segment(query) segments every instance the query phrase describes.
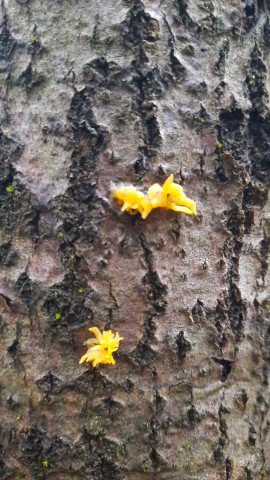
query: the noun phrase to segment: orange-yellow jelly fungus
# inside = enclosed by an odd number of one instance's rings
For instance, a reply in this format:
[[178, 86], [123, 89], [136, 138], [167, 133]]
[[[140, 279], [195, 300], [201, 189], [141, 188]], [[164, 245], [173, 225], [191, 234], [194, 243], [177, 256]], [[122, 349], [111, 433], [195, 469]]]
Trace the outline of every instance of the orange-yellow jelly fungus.
[[112, 355], [119, 347], [119, 342], [124, 338], [119, 336], [118, 332], [114, 335], [111, 330], [102, 332], [96, 327], [92, 327], [88, 330], [95, 335], [95, 338], [92, 338], [83, 343], [87, 345], [88, 349], [85, 355], [82, 356], [79, 363], [88, 362], [92, 362], [93, 367], [98, 367], [99, 364], [115, 364], [115, 361]]
[[118, 188], [113, 184], [111, 182], [111, 187], [112, 197], [123, 204], [121, 211], [127, 211], [132, 214], [140, 213], [143, 219], [145, 219], [153, 209], [160, 208], [170, 209], [174, 211], [192, 215], [196, 215], [196, 203], [185, 195], [183, 187], [173, 182], [173, 175], [170, 175], [161, 187], [158, 183], [153, 184], [149, 189], [147, 194], [144, 194], [136, 189], [134, 186], [126, 186], [122, 185]]

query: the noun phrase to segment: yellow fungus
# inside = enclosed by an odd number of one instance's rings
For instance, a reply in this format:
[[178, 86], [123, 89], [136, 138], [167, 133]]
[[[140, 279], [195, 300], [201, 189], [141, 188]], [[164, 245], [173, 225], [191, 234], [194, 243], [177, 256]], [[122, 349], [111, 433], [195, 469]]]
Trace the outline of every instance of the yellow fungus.
[[140, 213], [143, 219], [147, 218], [147, 217], [153, 209], [160, 208], [170, 209], [174, 211], [192, 215], [196, 215], [196, 203], [185, 195], [183, 187], [173, 182], [173, 175], [170, 175], [162, 186], [157, 183], [153, 184], [148, 190], [148, 194], [144, 194], [136, 189], [134, 186], [127, 186], [121, 185], [118, 189], [113, 183], [111, 186], [112, 197], [123, 204], [121, 211], [127, 211], [132, 214]]
[[12, 186], [8, 186], [7, 188], [6, 186], [6, 191], [9, 193], [13, 193], [14, 189]]
[[59, 240], [60, 239], [64, 237], [64, 236], [63, 232], [59, 232], [58, 235]]
[[113, 197], [118, 199], [123, 205], [120, 211], [128, 211], [131, 215], [136, 214], [139, 210], [142, 214], [142, 208], [141, 206], [144, 199], [144, 194], [136, 189], [136, 187], [132, 186], [122, 186], [118, 189], [114, 188], [114, 186], [111, 182], [111, 188]]
[[55, 315], [55, 319], [57, 320], [61, 319], [61, 315], [58, 311]]
[[222, 149], [223, 145], [222, 143], [218, 143], [217, 146], [218, 149]]
[[48, 460], [44, 460], [43, 462], [42, 460], [42, 466], [46, 468], [48, 468], [49, 464], [49, 461]]
[[196, 203], [192, 200], [187, 197], [184, 192], [183, 187], [173, 182], [173, 175], [170, 175], [165, 182], [161, 188], [159, 184], [155, 184], [149, 189], [148, 194], [152, 201], [153, 209], [159, 207], [173, 210], [179, 212], [196, 215]]
[[78, 293], [83, 294], [85, 292], [84, 288], [79, 288], [78, 291]]
[[96, 336], [83, 343], [88, 347], [86, 354], [82, 356], [79, 363], [88, 362], [92, 362], [93, 367], [98, 367], [99, 364], [115, 364], [115, 361], [112, 355], [119, 347], [119, 342], [124, 338], [119, 336], [118, 332], [113, 334], [111, 330], [102, 332], [96, 327], [92, 327], [88, 329]]

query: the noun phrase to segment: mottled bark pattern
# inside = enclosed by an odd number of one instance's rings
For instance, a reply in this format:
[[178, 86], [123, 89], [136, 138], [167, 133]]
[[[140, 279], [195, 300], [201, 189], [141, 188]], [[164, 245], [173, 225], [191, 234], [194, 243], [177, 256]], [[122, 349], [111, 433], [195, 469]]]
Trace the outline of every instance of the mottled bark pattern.
[[[0, 277], [1, 382], [0, 477], [4, 480], [265, 480], [270, 476], [270, 417], [269, 374], [270, 369], [269, 282], [270, 210], [268, 191], [270, 180], [270, 9], [268, 0], [48, 0], [2, 0], [0, 42], [0, 226]], [[156, 209], [146, 220], [121, 213], [109, 196], [109, 181], [132, 183], [145, 189], [154, 182], [163, 182], [172, 172], [189, 197], [197, 201], [199, 213], [196, 218]], [[81, 343], [89, 337], [88, 326], [117, 331], [125, 338], [115, 356], [117, 365], [104, 365], [96, 369], [78, 362], [85, 350]]]

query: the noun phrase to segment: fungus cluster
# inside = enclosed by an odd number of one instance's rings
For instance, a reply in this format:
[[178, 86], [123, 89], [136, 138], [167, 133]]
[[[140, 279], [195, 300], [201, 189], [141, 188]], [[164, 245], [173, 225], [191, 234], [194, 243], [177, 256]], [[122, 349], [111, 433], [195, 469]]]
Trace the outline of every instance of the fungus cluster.
[[100, 364], [116, 364], [112, 354], [119, 348], [119, 342], [124, 338], [119, 336], [118, 332], [114, 335], [111, 330], [102, 332], [96, 327], [92, 327], [88, 330], [95, 335], [95, 338], [91, 338], [84, 342], [84, 345], [87, 345], [88, 349], [85, 355], [82, 356], [79, 363], [88, 362], [92, 362], [93, 367], [96, 367]]
[[[122, 185], [118, 187], [111, 182], [111, 188], [112, 198], [118, 200], [122, 205], [121, 210], [133, 215], [140, 213], [143, 219], [146, 219], [153, 209], [161, 208], [191, 215], [196, 215], [196, 203], [185, 195], [183, 187], [173, 182], [173, 175], [170, 175], [166, 180], [162, 186], [156, 183], [149, 187], [148, 192], [145, 194], [133, 186]], [[96, 327], [92, 327], [88, 330], [93, 333], [96, 338], [89, 338], [84, 344], [88, 348], [86, 354], [82, 356], [79, 363], [87, 362], [91, 362], [93, 367], [97, 367], [101, 364], [116, 364], [112, 354], [119, 349], [119, 342], [124, 338], [119, 336], [118, 332], [114, 334], [111, 330], [102, 332]], [[85, 289], [81, 288], [78, 293], [83, 293]]]
[[191, 215], [196, 215], [196, 203], [185, 195], [183, 187], [173, 182], [173, 175], [170, 175], [162, 186], [157, 183], [153, 184], [148, 190], [147, 194], [145, 194], [133, 186], [122, 185], [118, 187], [111, 183], [111, 187], [112, 197], [123, 204], [121, 211], [126, 211], [132, 215], [140, 213], [143, 219], [146, 219], [152, 210], [158, 208], [162, 208]]

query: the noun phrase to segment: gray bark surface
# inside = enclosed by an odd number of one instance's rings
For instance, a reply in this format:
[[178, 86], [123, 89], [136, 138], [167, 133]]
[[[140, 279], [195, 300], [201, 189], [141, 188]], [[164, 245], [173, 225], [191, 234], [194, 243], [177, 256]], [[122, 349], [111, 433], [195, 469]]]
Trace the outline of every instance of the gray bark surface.
[[[270, 119], [269, 100], [270, 78], [270, 8], [267, 0], [105, 0], [3, 0], [1, 7], [0, 50], [0, 329], [1, 333], [0, 478], [4, 480], [262, 480], [270, 479], [269, 386], [270, 336], [270, 295], [269, 286], [270, 208], [268, 193], [270, 178]], [[121, 213], [118, 205], [110, 199], [109, 182], [128, 182], [146, 190], [153, 182], [163, 183], [171, 172], [198, 206], [197, 218], [156, 209], [146, 220]], [[115, 355], [116, 365], [79, 365], [90, 326], [117, 331], [124, 339]]]

